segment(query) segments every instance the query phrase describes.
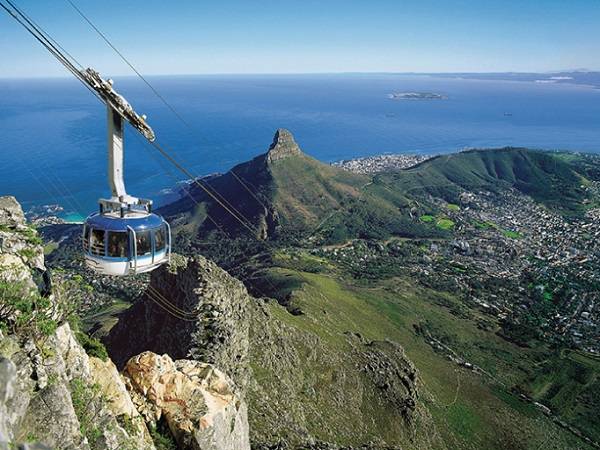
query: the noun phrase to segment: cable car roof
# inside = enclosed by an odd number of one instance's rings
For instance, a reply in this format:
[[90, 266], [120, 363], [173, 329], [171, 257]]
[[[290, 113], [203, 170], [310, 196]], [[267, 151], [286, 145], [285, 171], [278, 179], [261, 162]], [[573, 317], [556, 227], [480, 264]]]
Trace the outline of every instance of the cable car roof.
[[163, 224], [163, 219], [159, 216], [155, 214], [131, 214], [123, 218], [122, 218], [117, 215], [111, 215], [96, 213], [88, 217], [85, 222], [89, 227], [111, 231], [120, 231], [124, 232], [128, 231], [128, 227], [132, 228], [136, 231], [148, 229], [153, 229], [161, 227]]

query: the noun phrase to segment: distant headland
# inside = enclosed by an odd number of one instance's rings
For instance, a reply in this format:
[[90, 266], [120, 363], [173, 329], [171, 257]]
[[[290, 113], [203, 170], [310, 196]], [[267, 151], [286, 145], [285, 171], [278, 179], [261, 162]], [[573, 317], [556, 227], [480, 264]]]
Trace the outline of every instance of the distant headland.
[[389, 98], [393, 100], [443, 100], [449, 98], [446, 96], [441, 94], [429, 92], [398, 92], [389, 94]]

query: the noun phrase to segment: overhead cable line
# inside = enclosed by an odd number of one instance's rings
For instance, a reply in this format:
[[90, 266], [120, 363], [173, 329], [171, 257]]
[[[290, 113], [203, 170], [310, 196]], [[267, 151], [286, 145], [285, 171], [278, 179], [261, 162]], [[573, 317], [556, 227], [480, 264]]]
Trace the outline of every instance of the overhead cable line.
[[[80, 71], [75, 67], [74, 63], [83, 67], [76, 59], [67, 52], [47, 33], [28, 16], [9, 0], [0, 0], [0, 6], [21, 25], [39, 42], [93, 94], [104, 104], [108, 104], [106, 100], [90, 86]], [[250, 220], [241, 213], [225, 198], [207, 183], [204, 183], [196, 177], [180, 163], [166, 150], [155, 141], [149, 141], [164, 157], [189, 179], [198, 186], [238, 221], [245, 228], [250, 231], [252, 237], [258, 240], [259, 233]], [[182, 121], [191, 131], [191, 126], [182, 118], [150, 84], [138, 71], [133, 69], [152, 89]], [[118, 51], [98, 29], [94, 26], [96, 30], [103, 38], [121, 57], [125, 59], [123, 55]], [[245, 188], [250, 190], [236, 175], [235, 177]], [[215, 220], [210, 218], [216, 226], [220, 228]], [[10, 7], [1, 2], [6, 1]], [[93, 24], [86, 18], [89, 24]], [[127, 61], [128, 65], [133, 66]]]
[[171, 309], [168, 304], [165, 304], [158, 298], [151, 291], [147, 290], [145, 293], [147, 297], [163, 310], [172, 316], [180, 320], [188, 322], [195, 322], [199, 319], [184, 316]]
[[41, 27], [37, 25], [21, 10], [10, 0], [4, 0], [9, 6], [0, 1], [0, 6], [22, 26], [42, 45], [89, 90], [103, 103], [106, 103], [104, 99], [87, 84], [79, 71], [72, 62], [82, 67], [72, 56], [73, 61], [66, 57], [53, 43], [54, 40]]
[[[114, 50], [117, 54], [137, 75], [151, 90], [172, 113], [187, 127], [193, 136], [195, 133], [191, 125], [183, 117], [140, 72], [110, 40], [92, 21], [81, 9], [76, 6], [72, 0], [66, 0], [73, 8], [95, 31], [105, 42], [108, 46]], [[234, 173], [232, 168], [231, 172], [236, 180], [254, 197], [256, 201], [266, 209], [265, 205], [261, 202], [252, 190]], [[229, 208], [235, 211], [238, 215], [243, 215], [237, 211], [233, 205], [229, 204]], [[220, 195], [217, 191], [213, 189], [216, 195]], [[245, 218], [248, 222], [252, 223], [249, 220]], [[222, 202], [226, 202], [224, 198]], [[220, 200], [217, 201], [221, 204]]]
[[[39, 26], [34, 23], [28, 16], [9, 0], [4, 0], [10, 7], [7, 6], [0, 0], [0, 6], [16, 20], [57, 59], [98, 98], [105, 104], [107, 103], [100, 95], [89, 86], [73, 63], [52, 43], [53, 39]], [[224, 197], [218, 198], [218, 192], [211, 192], [210, 188], [203, 183], [181, 164], [161, 146], [155, 141], [150, 143], [181, 172], [204, 191], [254, 235], [258, 235], [258, 231], [251, 225], [251, 221], [246, 218], [229, 203]], [[81, 66], [75, 59], [75, 63]]]
[[186, 311], [180, 308], [176, 305], [170, 301], [159, 291], [150, 284], [149, 283], [148, 289], [153, 293], [155, 297], [160, 299], [163, 303], [167, 305], [174, 311], [181, 316], [191, 318], [197, 319], [198, 313], [197, 311]]
[[119, 56], [140, 78], [153, 92], [164, 104], [174, 114], [184, 123], [191, 128], [191, 127], [187, 122], [171, 105], [152, 85], [136, 68], [112, 43], [102, 31], [84, 14], [82, 10], [75, 5], [72, 0], [66, 0], [75, 10], [97, 33]]

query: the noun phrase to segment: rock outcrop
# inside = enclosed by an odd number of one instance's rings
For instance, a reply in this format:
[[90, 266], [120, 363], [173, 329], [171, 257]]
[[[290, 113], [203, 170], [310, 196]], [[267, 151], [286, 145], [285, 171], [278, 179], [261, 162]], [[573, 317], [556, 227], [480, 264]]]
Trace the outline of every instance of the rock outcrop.
[[[43, 249], [39, 244], [39, 239], [35, 230], [27, 225], [21, 206], [14, 197], [10, 196], [0, 197], [0, 269], [4, 269], [3, 274], [4, 278], [10, 277], [13, 281], [18, 280], [29, 282], [32, 270], [35, 275], [41, 275], [45, 270]], [[32, 279], [30, 285], [35, 286]]]
[[[420, 381], [415, 367], [398, 344], [390, 341], [369, 341], [357, 334], [349, 332], [334, 338], [316, 333], [292, 325], [293, 321], [279, 320], [289, 312], [275, 302], [260, 302], [252, 309], [250, 343], [253, 376], [248, 388], [249, 416], [253, 446], [258, 449], [396, 449], [418, 435], [418, 442], [436, 441], [420, 448], [444, 448], [436, 436], [427, 437], [422, 431], [432, 427], [433, 421], [419, 401]], [[327, 339], [339, 339], [335, 349]], [[362, 445], [349, 445], [358, 442]]]
[[275, 133], [273, 141], [267, 153], [267, 162], [270, 163], [292, 156], [297, 156], [303, 154], [290, 131], [283, 129], [278, 129]]
[[0, 385], [5, 387], [0, 394], [0, 447], [21, 442], [39, 442], [52, 448], [69, 449], [156, 449], [143, 420], [135, 408], [122, 409], [123, 395], [132, 406], [121, 377], [112, 363], [88, 356], [76, 340], [68, 324], [63, 324], [41, 345], [32, 339], [23, 341], [13, 336], [0, 336]]
[[191, 360], [178, 360], [174, 362], [168, 355], [160, 356], [151, 352], [144, 352], [128, 361], [124, 371], [124, 375], [137, 406], [148, 422], [158, 421], [164, 416], [168, 425], [180, 448], [198, 450], [249, 450], [249, 433], [245, 403], [235, 394], [231, 380], [212, 365]]
[[[110, 356], [120, 368], [133, 356], [144, 351], [150, 351], [160, 354], [167, 354], [174, 359], [188, 358], [213, 364], [231, 377], [238, 389], [243, 393], [247, 380], [248, 336], [248, 310], [251, 300], [243, 284], [229, 275], [215, 264], [200, 256], [189, 258], [174, 255], [169, 266], [158, 269], [152, 273], [151, 283], [146, 295], [125, 312], [105, 340]], [[185, 316], [173, 311], [172, 306], [184, 312]], [[165, 299], [171, 306], [165, 305]]]
[[[0, 450], [12, 448], [81, 450], [154, 450], [167, 447], [153, 443], [174, 438], [181, 450], [249, 450], [246, 404], [238, 394], [241, 390], [222, 372], [213, 366], [199, 361], [177, 360], [147, 352], [131, 358], [122, 375], [111, 360], [89, 356], [79, 342], [77, 334], [66, 321], [64, 294], [54, 294], [50, 288], [49, 275], [44, 266], [43, 251], [37, 232], [26, 224], [21, 208], [13, 197], [0, 197]], [[184, 333], [190, 333], [185, 352], [221, 362], [228, 367], [243, 367], [234, 373], [243, 380], [247, 345], [247, 330], [229, 331], [233, 320], [239, 320], [244, 308], [245, 290], [205, 260], [191, 262], [173, 259], [183, 265], [184, 274], [179, 282], [173, 273], [163, 273], [160, 282], [171, 294], [179, 292], [182, 302], [196, 302], [198, 320], [193, 328], [181, 330], [180, 323], [170, 324], [161, 321], [162, 314], [150, 320], [144, 336], [161, 335], [169, 345], [184, 344]], [[147, 339], [141, 343], [134, 340], [123, 343], [139, 349], [150, 343]], [[171, 431], [157, 431], [158, 422], [164, 417]], [[209, 280], [198, 279], [199, 266], [212, 275]], [[166, 339], [174, 329], [181, 332], [171, 340]], [[123, 324], [127, 327], [137, 327], [139, 322]], [[227, 346], [227, 337], [237, 345]], [[227, 302], [237, 299], [232, 308]]]
[[[43, 250], [36, 231], [27, 224], [21, 208], [14, 197], [0, 197], [0, 309], [5, 330], [0, 332], [0, 449], [15, 447], [18, 443], [37, 443], [38, 448], [77, 449], [156, 449], [144, 422], [135, 408], [122, 409], [112, 400], [117, 393], [128, 398], [123, 382], [113, 363], [88, 356], [77, 340], [68, 323], [52, 328], [61, 315], [61, 302], [49, 290], [49, 276], [44, 265]], [[36, 296], [32, 311], [20, 309], [13, 301], [20, 296]], [[47, 327], [43, 334], [33, 333], [34, 323], [42, 320]], [[29, 314], [27, 326], [23, 325], [25, 314]], [[40, 308], [42, 304], [50, 305], [42, 312]]]

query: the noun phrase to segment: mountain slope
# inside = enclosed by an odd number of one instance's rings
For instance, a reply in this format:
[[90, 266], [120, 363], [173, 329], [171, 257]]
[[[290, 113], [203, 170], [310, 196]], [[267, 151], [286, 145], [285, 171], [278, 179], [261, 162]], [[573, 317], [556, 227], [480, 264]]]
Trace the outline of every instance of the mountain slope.
[[[348, 173], [321, 163], [303, 153], [287, 130], [280, 129], [276, 132], [273, 142], [266, 153], [259, 156], [250, 161], [237, 165], [225, 174], [206, 180], [205, 184], [209, 190], [232, 206], [233, 211], [246, 218], [265, 235], [271, 235], [277, 227], [302, 228], [316, 224], [327, 212], [339, 207], [341, 201], [348, 197], [355, 198], [360, 195], [360, 187], [369, 181], [367, 177]], [[237, 231], [243, 226], [213, 198], [197, 185], [192, 185], [189, 191], [195, 202], [187, 195], [179, 201], [160, 210], [167, 216], [175, 213], [190, 212], [198, 209], [196, 202], [203, 205], [205, 212], [221, 226], [228, 230]], [[206, 219], [204, 214], [198, 218], [206, 229], [214, 228], [215, 224]]]
[[[410, 227], [403, 223], [405, 211], [400, 211], [410, 207], [410, 200], [394, 192], [381, 193], [364, 189], [372, 182], [371, 177], [348, 172], [317, 161], [302, 152], [289, 131], [280, 129], [276, 133], [268, 152], [235, 167], [225, 174], [201, 181], [219, 200], [213, 198], [197, 185], [191, 185], [188, 195], [176, 202], [161, 208], [159, 212], [172, 219], [177, 226], [188, 231], [204, 233], [219, 229], [235, 237], [244, 227], [233, 215], [246, 219], [254, 230], [254, 236], [284, 239], [300, 236], [307, 237], [316, 232], [324, 236], [325, 240], [340, 241], [349, 237], [382, 237], [390, 233], [399, 233]], [[321, 228], [326, 221], [330, 224], [329, 228]], [[232, 205], [229, 212], [223, 204]], [[419, 223], [413, 225], [419, 229]]]
[[425, 193], [445, 198], [449, 201], [456, 201], [458, 193], [464, 190], [489, 190], [496, 191], [508, 188], [514, 188], [538, 201], [567, 214], [575, 214], [582, 210], [583, 201], [586, 197], [582, 184], [586, 182], [585, 178], [577, 172], [574, 167], [553, 153], [517, 148], [503, 148], [488, 150], [474, 150], [432, 158], [412, 168], [397, 173], [382, 175], [376, 178], [377, 182], [390, 184], [401, 192]]
[[[587, 196], [585, 176], [577, 172], [578, 168], [556, 154], [519, 148], [507, 148], [488, 150], [475, 150], [435, 157], [409, 169], [369, 176], [352, 173], [322, 163], [303, 153], [288, 130], [279, 129], [268, 152], [235, 167], [225, 174], [205, 179], [201, 182], [217, 199], [213, 198], [197, 185], [192, 185], [187, 196], [159, 210], [176, 224], [175, 228], [196, 235], [218, 230], [224, 231], [229, 237], [241, 235], [249, 227], [257, 238], [288, 240], [300, 238], [326, 243], [338, 243], [354, 238], [385, 238], [393, 235], [409, 237], [444, 237], [443, 230], [426, 227], [416, 218], [424, 214], [436, 213], [437, 204], [431, 202], [431, 196], [457, 204], [462, 192], [476, 190], [496, 192], [514, 189], [566, 215], [577, 215], [583, 211]], [[238, 219], [248, 223], [247, 228]]]

